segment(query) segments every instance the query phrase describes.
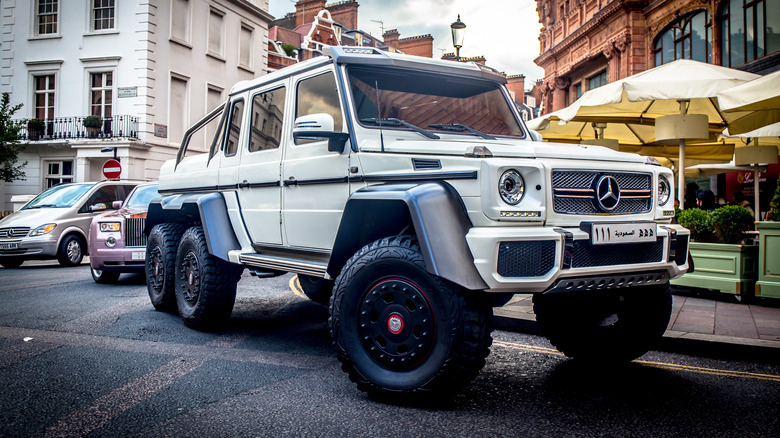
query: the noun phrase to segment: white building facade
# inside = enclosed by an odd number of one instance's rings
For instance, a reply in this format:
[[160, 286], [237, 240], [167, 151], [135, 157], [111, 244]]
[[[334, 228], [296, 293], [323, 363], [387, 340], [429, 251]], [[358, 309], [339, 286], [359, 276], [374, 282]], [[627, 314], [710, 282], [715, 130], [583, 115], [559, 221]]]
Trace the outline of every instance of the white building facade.
[[[186, 129], [223, 101], [234, 83], [267, 74], [267, 64], [268, 0], [1, 0], [0, 7], [2, 38], [0, 45], [0, 92], [9, 92], [12, 105], [22, 103], [23, 107], [14, 117], [20, 119], [38, 119], [43, 123], [29, 124], [23, 135], [28, 145], [20, 156], [27, 179], [10, 183], [0, 182], [0, 213], [6, 214], [14, 209], [10, 199], [16, 195], [33, 195], [57, 183], [101, 180], [104, 161], [116, 155], [122, 166], [121, 179], [155, 180], [162, 162], [175, 156]], [[89, 129], [90, 121], [98, 126]]]

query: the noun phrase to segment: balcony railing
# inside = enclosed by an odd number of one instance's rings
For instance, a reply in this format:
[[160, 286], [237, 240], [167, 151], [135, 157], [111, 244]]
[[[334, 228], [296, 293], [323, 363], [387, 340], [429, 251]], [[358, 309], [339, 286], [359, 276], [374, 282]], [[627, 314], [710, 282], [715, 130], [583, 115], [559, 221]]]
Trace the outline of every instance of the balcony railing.
[[[41, 131], [29, 130], [26, 123], [19, 132], [19, 140], [40, 141], [66, 139], [87, 139], [138, 138], [138, 131], [139, 117], [124, 115], [116, 115], [111, 117], [104, 117], [102, 126], [97, 128], [88, 128], [83, 125], [84, 117], [62, 117], [43, 120], [44, 126]], [[18, 122], [22, 120], [14, 120]]]

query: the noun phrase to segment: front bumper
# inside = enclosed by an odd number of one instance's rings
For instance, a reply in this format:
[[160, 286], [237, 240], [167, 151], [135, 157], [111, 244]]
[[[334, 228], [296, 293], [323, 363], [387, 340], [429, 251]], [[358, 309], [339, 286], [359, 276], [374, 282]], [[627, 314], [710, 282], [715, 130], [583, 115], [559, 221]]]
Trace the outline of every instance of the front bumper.
[[470, 230], [466, 237], [478, 272], [488, 286], [487, 292], [533, 293], [560, 290], [581, 290], [602, 289], [661, 283], [683, 275], [688, 269], [687, 255], [690, 231], [676, 224], [658, 224], [656, 242], [592, 245], [589, 233], [574, 227], [477, 227]]
[[48, 259], [56, 257], [58, 248], [57, 235], [45, 235], [36, 237], [27, 237], [19, 239], [1, 239], [0, 244], [16, 244], [16, 248], [10, 249], [0, 249], [0, 258], [9, 257], [28, 259]]
[[[89, 252], [90, 256], [90, 265], [93, 269], [97, 269], [106, 271], [129, 272], [142, 272], [144, 269], [146, 248], [137, 246], [125, 247], [125, 241], [122, 233], [116, 232], [100, 232], [94, 225], [91, 229]], [[105, 242], [110, 235], [116, 239], [116, 243], [114, 247], [108, 247]]]

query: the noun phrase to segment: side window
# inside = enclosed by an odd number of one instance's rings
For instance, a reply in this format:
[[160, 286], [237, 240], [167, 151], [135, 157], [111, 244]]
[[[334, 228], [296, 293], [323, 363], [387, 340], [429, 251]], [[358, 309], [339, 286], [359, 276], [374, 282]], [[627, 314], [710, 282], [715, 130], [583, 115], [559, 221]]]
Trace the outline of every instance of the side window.
[[331, 71], [330, 72], [300, 81], [297, 88], [296, 103], [296, 118], [305, 115], [321, 113], [326, 113], [332, 115], [334, 122], [334, 130], [338, 132], [342, 131], [343, 127], [343, 118], [338, 91], [334, 75]]
[[282, 125], [284, 112], [284, 106], [286, 94], [286, 89], [284, 87], [261, 93], [254, 96], [252, 100], [252, 112], [251, 133], [249, 147], [250, 152], [274, 149], [279, 147], [281, 140]]
[[238, 100], [233, 103], [231, 110], [227, 133], [227, 140], [225, 146], [225, 156], [231, 156], [235, 155], [238, 149], [238, 143], [243, 113], [244, 100]]
[[135, 187], [135, 185], [122, 185], [123, 193], [119, 193], [120, 198], [117, 200], [121, 200], [124, 201], [130, 193]]
[[117, 186], [113, 185], [106, 185], [101, 187], [91, 195], [85, 204], [81, 209], [80, 212], [89, 212], [93, 206], [97, 206], [96, 211], [107, 209], [113, 209], [112, 205], [114, 201], [119, 200], [117, 193]]

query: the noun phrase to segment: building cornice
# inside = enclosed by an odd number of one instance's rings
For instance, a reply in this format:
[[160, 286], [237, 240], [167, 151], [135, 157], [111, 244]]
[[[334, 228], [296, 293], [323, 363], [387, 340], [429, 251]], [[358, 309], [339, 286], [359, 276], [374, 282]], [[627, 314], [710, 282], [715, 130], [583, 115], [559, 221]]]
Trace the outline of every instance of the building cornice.
[[640, 9], [644, 8], [648, 2], [640, 0], [617, 0], [608, 4], [598, 12], [589, 20], [581, 26], [572, 32], [560, 42], [543, 53], [533, 61], [538, 65], [541, 65], [556, 57], [576, 43], [580, 42], [581, 38], [595, 28], [602, 25], [617, 13], [622, 10], [635, 8]]

